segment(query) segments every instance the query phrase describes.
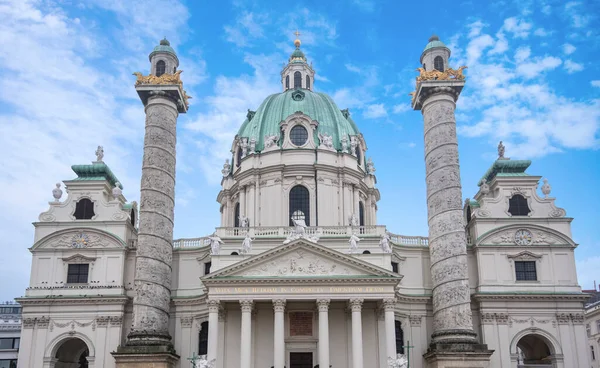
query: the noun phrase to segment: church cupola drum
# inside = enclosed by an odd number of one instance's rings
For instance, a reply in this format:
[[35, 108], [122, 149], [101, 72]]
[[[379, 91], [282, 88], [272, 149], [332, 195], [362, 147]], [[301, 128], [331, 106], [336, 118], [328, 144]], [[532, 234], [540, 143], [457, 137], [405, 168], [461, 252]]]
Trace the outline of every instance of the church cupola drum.
[[297, 38], [294, 43], [295, 48], [281, 73], [284, 91], [271, 95], [254, 111], [249, 111], [234, 140], [231, 148], [232, 158], [226, 162], [223, 168], [222, 190], [216, 200], [222, 205], [222, 227], [295, 226], [296, 221], [302, 221], [308, 226], [337, 226], [353, 224], [363, 226], [376, 225], [376, 204], [379, 199], [379, 192], [375, 187], [375, 168], [372, 160], [366, 157], [367, 144], [347, 109], [341, 110], [327, 94], [314, 91], [314, 71], [300, 48], [301, 42]]

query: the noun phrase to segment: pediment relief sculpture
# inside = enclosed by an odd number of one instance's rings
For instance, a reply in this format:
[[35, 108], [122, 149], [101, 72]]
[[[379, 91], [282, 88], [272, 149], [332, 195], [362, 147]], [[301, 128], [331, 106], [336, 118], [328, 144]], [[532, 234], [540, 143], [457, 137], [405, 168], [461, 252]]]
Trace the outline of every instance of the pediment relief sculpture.
[[351, 267], [340, 262], [333, 261], [315, 253], [307, 251], [303, 249], [300, 249], [258, 265], [242, 272], [241, 276], [319, 276], [342, 275], [368, 275], [364, 271]]
[[491, 234], [485, 234], [477, 241], [477, 245], [501, 245], [524, 246], [553, 245], [575, 245], [572, 240], [564, 235], [554, 231], [530, 225], [531, 226], [513, 226], [492, 232]]
[[106, 233], [93, 229], [79, 228], [81, 229], [72, 229], [52, 234], [42, 239], [35, 244], [32, 248], [66, 248], [75, 249], [98, 248], [124, 248], [125, 246], [122, 241], [111, 234]]

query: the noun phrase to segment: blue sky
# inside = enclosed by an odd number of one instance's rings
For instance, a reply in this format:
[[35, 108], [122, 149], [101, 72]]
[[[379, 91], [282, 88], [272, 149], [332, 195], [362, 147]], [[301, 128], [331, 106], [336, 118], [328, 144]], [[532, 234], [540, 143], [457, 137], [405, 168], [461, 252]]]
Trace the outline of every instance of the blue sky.
[[548, 178], [557, 206], [565, 208], [572, 222], [580, 282], [584, 288], [591, 288], [600, 264], [600, 197], [595, 193], [600, 179], [600, 67], [597, 60], [600, 55], [600, 3], [596, 1], [522, 1], [429, 1], [426, 6], [416, 1], [215, 1], [0, 0], [0, 101], [0, 185], [5, 191], [0, 219], [0, 266], [5, 276], [0, 287], [0, 298], [7, 300], [22, 295], [29, 279], [33, 233], [32, 223], [47, 206], [55, 182], [74, 177], [69, 165], [91, 162], [97, 145], [104, 145], [106, 162], [124, 185], [126, 198], [138, 201], [144, 125], [143, 107], [133, 88], [133, 71], [149, 71], [148, 54], [164, 35], [177, 51], [187, 91], [193, 96], [189, 113], [179, 117], [175, 237], [196, 237], [208, 234], [219, 222], [219, 207], [215, 200], [219, 190], [220, 169], [248, 109], [256, 109], [267, 95], [280, 91], [279, 71], [293, 49], [294, 30], [300, 29], [304, 50], [317, 72], [315, 89], [330, 94], [341, 108], [348, 108], [364, 135], [376, 168], [381, 197], [378, 220], [396, 234], [427, 235], [421, 114], [409, 109], [409, 97], [422, 49], [433, 32], [452, 49], [451, 66], [467, 65], [467, 85], [459, 100], [457, 113], [464, 198], [475, 195], [477, 181], [495, 159], [497, 142], [503, 139], [508, 157], [533, 160], [528, 173]]

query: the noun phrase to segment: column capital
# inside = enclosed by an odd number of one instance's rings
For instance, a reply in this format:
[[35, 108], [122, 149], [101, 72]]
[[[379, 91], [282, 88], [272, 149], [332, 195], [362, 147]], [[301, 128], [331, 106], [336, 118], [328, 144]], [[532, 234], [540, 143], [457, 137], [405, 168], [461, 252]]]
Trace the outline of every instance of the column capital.
[[253, 300], [247, 299], [243, 299], [239, 301], [241, 308], [242, 312], [251, 312], [253, 308], [253, 304], [254, 304]]
[[352, 312], [360, 312], [362, 309], [362, 305], [364, 301], [364, 299], [358, 298], [353, 298], [348, 301], [348, 303]]
[[273, 299], [272, 301], [275, 313], [276, 312], [284, 312], [286, 304], [286, 300], [284, 299]]
[[316, 302], [319, 312], [327, 312], [329, 308], [330, 300], [331, 299], [317, 299]]
[[382, 300], [382, 308], [386, 311], [394, 311], [395, 309], [396, 303], [396, 299], [394, 298], [387, 298]]
[[215, 299], [211, 299], [207, 301], [207, 304], [209, 313], [218, 313], [219, 311], [220, 305], [220, 301]]

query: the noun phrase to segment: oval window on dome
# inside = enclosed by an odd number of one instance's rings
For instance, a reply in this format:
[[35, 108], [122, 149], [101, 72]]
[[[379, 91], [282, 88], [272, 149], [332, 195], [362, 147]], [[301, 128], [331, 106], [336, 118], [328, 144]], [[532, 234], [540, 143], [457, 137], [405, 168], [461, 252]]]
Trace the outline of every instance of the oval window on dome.
[[308, 138], [308, 133], [305, 127], [304, 127], [300, 125], [296, 125], [291, 129], [290, 134], [290, 139], [293, 144], [297, 146], [301, 146], [305, 144], [307, 142]]

